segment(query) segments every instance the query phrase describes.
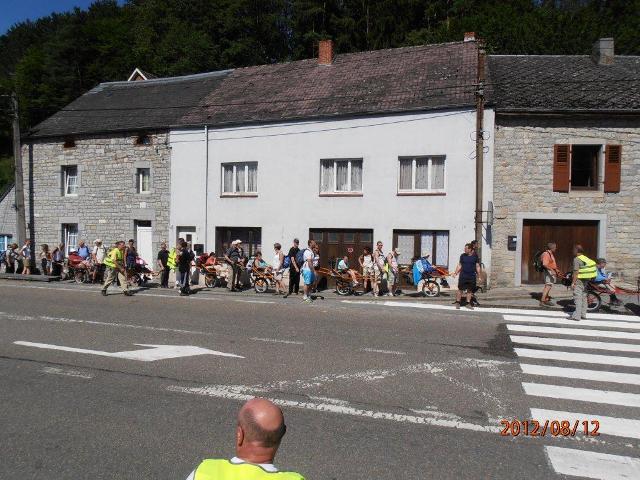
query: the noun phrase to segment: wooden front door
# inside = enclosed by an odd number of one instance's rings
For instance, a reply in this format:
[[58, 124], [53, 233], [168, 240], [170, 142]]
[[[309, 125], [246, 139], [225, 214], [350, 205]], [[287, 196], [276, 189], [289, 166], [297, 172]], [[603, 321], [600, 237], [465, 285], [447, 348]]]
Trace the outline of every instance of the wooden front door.
[[346, 255], [348, 258], [350, 267], [356, 270], [360, 270], [358, 259], [361, 254], [365, 246], [373, 248], [373, 230], [352, 230], [330, 229], [310, 229], [310, 238], [314, 240], [319, 244], [320, 250], [320, 266], [330, 268], [334, 267], [338, 260]]
[[573, 255], [572, 251], [575, 244], [581, 244], [587, 256], [595, 260], [598, 254], [598, 221], [529, 220], [524, 220], [522, 236], [521, 280], [523, 284], [544, 284], [543, 273], [535, 271], [533, 264], [534, 255], [539, 250], [544, 250], [549, 242], [557, 243], [556, 260], [559, 268], [563, 273], [572, 270]]

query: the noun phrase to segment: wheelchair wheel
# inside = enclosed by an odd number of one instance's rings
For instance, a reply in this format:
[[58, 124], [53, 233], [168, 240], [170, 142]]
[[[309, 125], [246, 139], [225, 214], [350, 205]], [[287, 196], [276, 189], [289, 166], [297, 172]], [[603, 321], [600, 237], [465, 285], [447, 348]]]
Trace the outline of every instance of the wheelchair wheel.
[[269, 285], [267, 280], [266, 280], [262, 278], [256, 278], [254, 284], [255, 291], [258, 293], [265, 293], [267, 290]]
[[80, 284], [85, 283], [86, 279], [86, 275], [84, 270], [77, 269], [74, 273], [74, 279], [76, 283]]
[[597, 312], [601, 306], [602, 302], [600, 295], [596, 292], [590, 290], [587, 294], [587, 312]]
[[205, 275], [205, 286], [208, 288], [213, 288], [217, 286], [218, 282], [217, 283], [217, 278], [213, 275]]
[[423, 283], [422, 290], [423, 296], [428, 297], [436, 297], [440, 295], [440, 286], [436, 281], [432, 280], [427, 280]]
[[346, 283], [341, 282], [337, 282], [336, 285], [336, 292], [341, 296], [346, 296], [351, 294], [352, 293], [352, 289], [350, 285]]

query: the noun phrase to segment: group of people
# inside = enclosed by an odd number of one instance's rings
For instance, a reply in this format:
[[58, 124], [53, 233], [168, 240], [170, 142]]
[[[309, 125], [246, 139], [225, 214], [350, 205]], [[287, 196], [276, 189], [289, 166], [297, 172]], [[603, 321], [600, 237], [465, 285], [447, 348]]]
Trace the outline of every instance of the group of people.
[[[611, 280], [611, 275], [606, 272], [607, 261], [604, 257], [593, 260], [585, 255], [582, 245], [578, 244], [573, 247], [573, 260], [570, 275], [570, 286], [574, 294], [575, 309], [570, 319], [578, 321], [586, 318], [587, 306], [587, 290], [589, 283], [597, 284], [604, 290], [609, 293], [611, 305], [617, 305], [621, 304]], [[560, 271], [556, 261], [557, 244], [550, 241], [540, 256], [544, 278], [544, 286], [540, 301], [540, 306], [552, 306], [550, 293], [553, 286], [560, 279], [567, 279], [567, 275]]]

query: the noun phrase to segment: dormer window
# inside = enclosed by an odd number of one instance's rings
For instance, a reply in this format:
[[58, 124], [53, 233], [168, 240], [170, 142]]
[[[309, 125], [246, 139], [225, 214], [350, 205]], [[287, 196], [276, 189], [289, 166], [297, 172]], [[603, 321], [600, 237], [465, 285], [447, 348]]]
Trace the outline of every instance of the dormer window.
[[74, 140], [72, 139], [65, 139], [64, 141], [63, 148], [67, 149], [71, 148], [75, 148], [76, 145]]
[[144, 145], [151, 145], [152, 143], [151, 137], [149, 135], [143, 134], [144, 135], [140, 135], [136, 138], [135, 145], [141, 146]]

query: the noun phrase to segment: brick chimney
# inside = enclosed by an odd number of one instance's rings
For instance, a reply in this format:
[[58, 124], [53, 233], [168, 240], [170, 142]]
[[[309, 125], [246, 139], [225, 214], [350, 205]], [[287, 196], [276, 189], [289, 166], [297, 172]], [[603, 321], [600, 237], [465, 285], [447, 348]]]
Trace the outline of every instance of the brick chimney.
[[601, 38], [594, 43], [592, 50], [591, 58], [593, 62], [599, 65], [610, 65], [614, 63], [614, 38]]
[[476, 37], [475, 32], [465, 32], [464, 35], [464, 42], [469, 42], [476, 41]]
[[333, 61], [333, 40], [319, 40], [318, 63], [320, 65], [331, 65]]

